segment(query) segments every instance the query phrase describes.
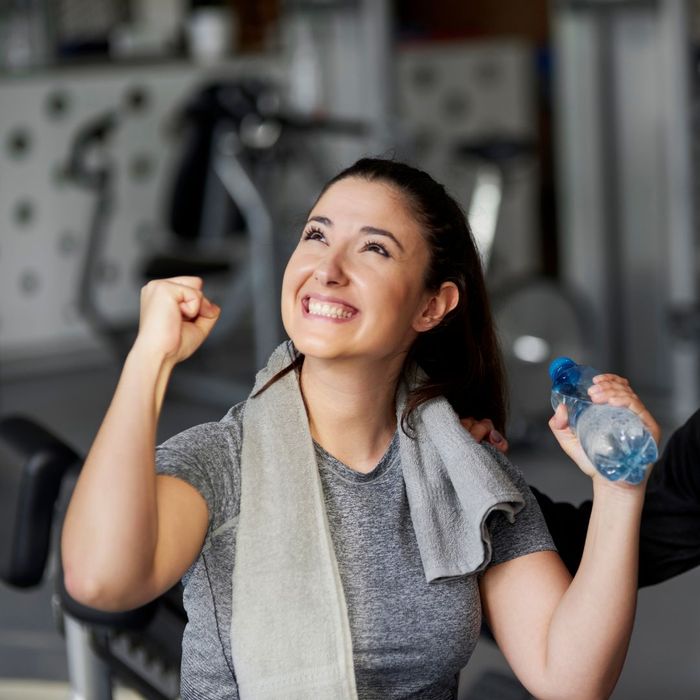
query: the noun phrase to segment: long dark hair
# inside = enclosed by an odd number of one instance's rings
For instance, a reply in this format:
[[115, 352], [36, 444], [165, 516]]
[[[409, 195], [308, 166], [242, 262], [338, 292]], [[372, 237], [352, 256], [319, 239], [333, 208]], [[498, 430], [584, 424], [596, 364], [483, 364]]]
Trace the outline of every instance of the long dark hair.
[[[491, 418], [498, 431], [505, 432], [507, 409], [507, 394], [504, 368], [483, 274], [480, 257], [464, 212], [445, 188], [424, 171], [398, 161], [374, 158], [362, 158], [327, 182], [318, 199], [335, 183], [350, 177], [389, 184], [401, 194], [418, 222], [429, 248], [430, 258], [424, 281], [427, 290], [437, 291], [444, 282], [453, 282], [459, 290], [459, 303], [435, 329], [420, 333], [411, 348], [404, 364], [404, 372], [415, 363], [427, 374], [428, 379], [410, 392], [402, 419], [405, 428], [411, 426], [410, 416], [421, 404], [437, 396], [444, 396], [460, 417]], [[286, 371], [300, 366], [304, 357], [298, 356]], [[284, 371], [271, 380], [281, 377]]]

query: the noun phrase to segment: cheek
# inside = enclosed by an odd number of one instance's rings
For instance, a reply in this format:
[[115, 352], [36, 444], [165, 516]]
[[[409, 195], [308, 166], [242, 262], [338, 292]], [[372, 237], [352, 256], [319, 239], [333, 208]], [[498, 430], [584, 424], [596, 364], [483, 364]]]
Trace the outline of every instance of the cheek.
[[283, 300], [287, 293], [294, 294], [295, 289], [303, 278], [305, 265], [302, 257], [296, 250], [289, 259], [285, 268], [282, 281], [282, 286]]
[[308, 263], [296, 250], [290, 258], [285, 268], [282, 280], [281, 293], [281, 310], [283, 323], [286, 329], [288, 319], [293, 311], [296, 303], [296, 298], [299, 290], [308, 276], [310, 267]]
[[393, 284], [387, 284], [387, 280], [383, 279], [383, 284], [375, 286], [373, 296], [375, 303], [371, 305], [375, 322], [383, 327], [393, 327], [396, 333], [400, 335], [414, 320], [424, 304], [424, 294], [422, 288], [404, 278], [399, 280], [395, 280]]

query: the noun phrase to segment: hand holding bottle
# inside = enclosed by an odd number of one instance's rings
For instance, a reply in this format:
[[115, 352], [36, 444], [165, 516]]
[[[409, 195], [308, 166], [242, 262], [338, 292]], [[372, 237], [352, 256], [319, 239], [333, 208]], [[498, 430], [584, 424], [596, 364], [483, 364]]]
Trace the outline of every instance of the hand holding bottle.
[[184, 276], [158, 280], [153, 280], [144, 286], [141, 292], [141, 301], [139, 330], [134, 347], [147, 350], [174, 365], [188, 358], [200, 347], [213, 328], [220, 314], [220, 308], [206, 297], [202, 291], [203, 283], [201, 278]]
[[645, 479], [648, 465], [656, 460], [658, 455], [657, 444], [660, 434], [659, 426], [625, 379], [613, 374], [599, 374], [590, 368], [577, 365], [566, 357], [552, 363], [550, 370], [553, 379], [552, 404], [556, 411], [550, 422], [551, 429], [564, 450], [586, 474], [593, 476], [600, 474], [610, 481], [624, 481], [635, 485]]

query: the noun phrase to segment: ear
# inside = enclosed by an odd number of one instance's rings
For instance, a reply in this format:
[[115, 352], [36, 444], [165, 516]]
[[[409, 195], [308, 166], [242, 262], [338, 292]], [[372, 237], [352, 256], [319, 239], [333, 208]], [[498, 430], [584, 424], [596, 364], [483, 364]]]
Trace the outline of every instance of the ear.
[[456, 285], [452, 282], [444, 282], [438, 291], [430, 295], [422, 309], [413, 324], [413, 328], [418, 332], [424, 332], [432, 329], [439, 325], [448, 313], [454, 309], [457, 305], [459, 300], [459, 291]]

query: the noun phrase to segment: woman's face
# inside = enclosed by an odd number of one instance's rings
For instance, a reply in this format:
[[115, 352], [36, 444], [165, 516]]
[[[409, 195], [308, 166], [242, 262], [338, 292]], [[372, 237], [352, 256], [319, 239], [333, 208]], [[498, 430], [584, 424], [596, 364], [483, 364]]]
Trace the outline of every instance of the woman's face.
[[299, 242], [286, 267], [282, 290], [282, 316], [285, 329], [299, 351], [307, 356], [327, 359], [356, 358], [375, 359], [390, 358], [408, 350], [421, 327], [420, 317], [430, 296], [423, 284], [429, 259], [428, 247], [414, 218], [400, 195], [389, 184], [348, 177], [334, 184], [323, 194], [310, 213]]

